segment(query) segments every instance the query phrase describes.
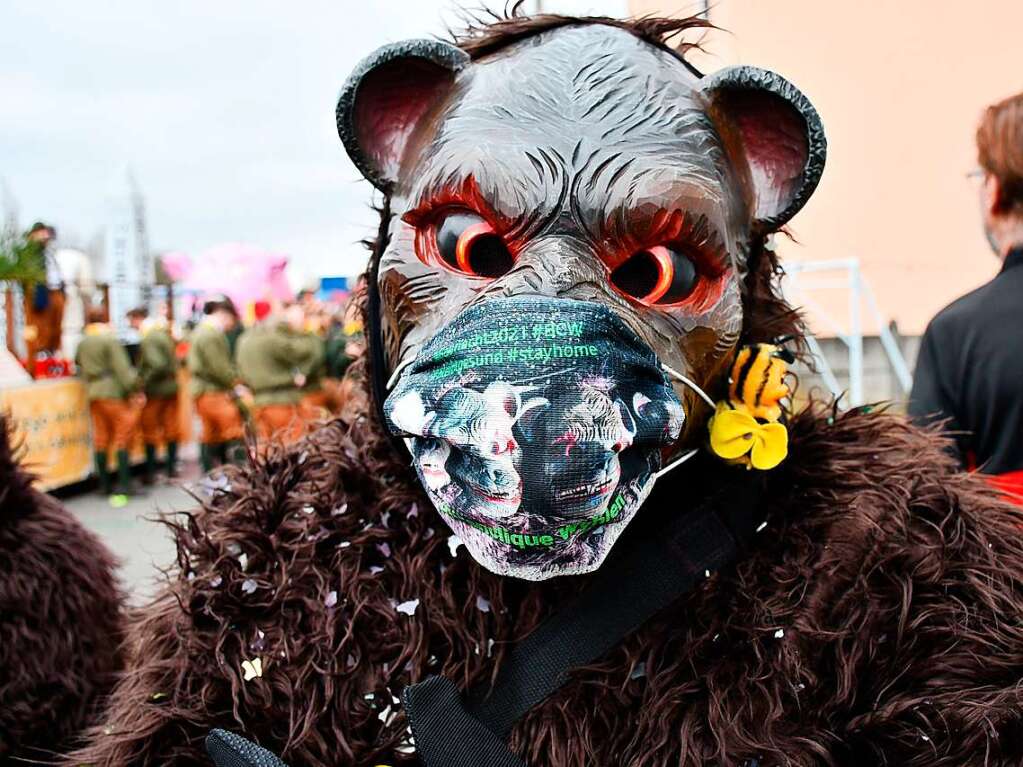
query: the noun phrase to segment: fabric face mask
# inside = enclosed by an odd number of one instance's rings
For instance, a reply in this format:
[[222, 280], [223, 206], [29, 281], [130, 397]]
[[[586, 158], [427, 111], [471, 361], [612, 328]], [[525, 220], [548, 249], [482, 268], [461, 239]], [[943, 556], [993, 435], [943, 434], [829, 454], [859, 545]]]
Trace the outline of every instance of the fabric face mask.
[[497, 298], [466, 309], [429, 342], [400, 376], [383, 409], [390, 429], [407, 440], [418, 475], [432, 502], [478, 562], [495, 573], [533, 580], [596, 570], [649, 493], [661, 463], [660, 449], [678, 439], [685, 414], [655, 355], [614, 313], [599, 304], [541, 297]]

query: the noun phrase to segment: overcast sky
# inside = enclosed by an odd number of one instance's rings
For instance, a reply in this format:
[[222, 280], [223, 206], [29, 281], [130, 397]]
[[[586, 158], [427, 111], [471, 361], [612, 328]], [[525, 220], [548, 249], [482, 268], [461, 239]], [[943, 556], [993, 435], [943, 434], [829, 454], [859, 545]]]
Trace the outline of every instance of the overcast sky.
[[[457, 5], [449, 0], [341, 0], [317, 2], [260, 2], [256, 0], [134, 0], [119, 2], [2, 0], [0, 16], [0, 176], [15, 203], [22, 227], [39, 218], [57, 224], [66, 244], [85, 244], [102, 229], [109, 195], [125, 190], [125, 170], [130, 167], [146, 199], [150, 244], [155, 251], [175, 249], [194, 253], [219, 242], [241, 240], [288, 253], [304, 272], [315, 274], [350, 274], [359, 271], [366, 257], [356, 241], [372, 230], [371, 189], [345, 157], [336, 133], [333, 111], [338, 90], [355, 62], [379, 45], [402, 38], [443, 33], [444, 21], [455, 22]], [[623, 13], [626, 1], [546, 0], [544, 8]]]

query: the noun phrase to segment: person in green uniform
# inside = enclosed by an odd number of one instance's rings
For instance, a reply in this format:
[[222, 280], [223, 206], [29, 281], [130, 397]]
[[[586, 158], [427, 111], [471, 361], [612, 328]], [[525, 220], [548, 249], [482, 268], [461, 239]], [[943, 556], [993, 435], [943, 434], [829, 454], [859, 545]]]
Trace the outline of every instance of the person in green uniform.
[[[132, 494], [131, 468], [128, 450], [136, 421], [136, 410], [131, 400], [138, 387], [138, 377], [124, 348], [107, 322], [107, 311], [101, 307], [90, 307], [87, 312], [87, 325], [75, 356], [77, 372], [86, 387], [93, 430], [95, 468], [101, 491], [105, 494], [117, 496]], [[116, 487], [108, 470], [109, 450], [115, 451], [117, 466]]]
[[299, 340], [305, 351], [304, 365], [308, 372], [301, 393], [299, 408], [302, 420], [307, 426], [327, 418], [331, 414], [330, 393], [325, 384], [327, 371], [325, 338], [322, 333], [321, 323], [316, 316], [311, 317], [307, 315], [305, 329], [301, 334]]
[[304, 313], [300, 304], [294, 303], [286, 307], [281, 315], [271, 315], [243, 333], [238, 343], [238, 367], [242, 381], [252, 391], [254, 404], [253, 420], [261, 443], [273, 440], [286, 444], [296, 440], [304, 431], [300, 410], [301, 391], [316, 360], [303, 336]]
[[136, 307], [126, 314], [132, 327], [140, 333], [138, 373], [146, 400], [141, 413], [141, 428], [146, 455], [144, 479], [147, 484], [151, 484], [155, 476], [158, 446], [163, 443], [166, 449], [165, 465], [167, 476], [171, 478], [176, 476], [177, 453], [180, 431], [180, 414], [177, 377], [178, 365], [175, 353], [175, 342], [167, 322], [159, 319], [149, 319], [146, 307]]
[[217, 461], [223, 463], [240, 460], [244, 433], [243, 419], [234, 395], [234, 389], [239, 380], [229, 347], [227, 332], [238, 325], [238, 315], [233, 303], [225, 296], [216, 296], [205, 303], [203, 309], [204, 317], [191, 336], [187, 364], [191, 375], [190, 392], [194, 399], [196, 411], [202, 423], [200, 458], [203, 470], [209, 472]]

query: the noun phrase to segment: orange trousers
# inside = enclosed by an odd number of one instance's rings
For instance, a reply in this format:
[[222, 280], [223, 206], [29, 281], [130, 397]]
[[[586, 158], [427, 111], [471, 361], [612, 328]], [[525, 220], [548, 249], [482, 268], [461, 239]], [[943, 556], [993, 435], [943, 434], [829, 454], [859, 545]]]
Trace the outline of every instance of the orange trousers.
[[125, 399], [97, 399], [90, 401], [89, 405], [93, 428], [93, 444], [95, 452], [107, 452], [111, 449], [116, 451], [128, 449], [137, 423], [137, 410]]
[[149, 445], [156, 445], [168, 442], [178, 442], [180, 437], [180, 419], [178, 398], [176, 395], [171, 397], [148, 397], [141, 413], [141, 428], [144, 444]]
[[330, 393], [325, 383], [324, 388], [316, 391], [303, 394], [299, 407], [301, 419], [308, 424], [330, 418], [332, 410]]
[[202, 442], [206, 444], [218, 444], [231, 441], [244, 439], [244, 428], [241, 415], [231, 396], [228, 392], [211, 392], [198, 396], [195, 400], [196, 411], [202, 423]]
[[25, 297], [24, 310], [25, 339], [28, 358], [31, 364], [40, 351], [58, 351], [61, 346], [62, 326], [65, 303], [65, 295], [62, 290], [50, 288], [48, 306], [43, 311], [36, 311], [33, 304], [32, 290], [28, 290]]
[[262, 443], [279, 442], [286, 445], [298, 440], [306, 431], [299, 404], [271, 404], [255, 407], [254, 412], [254, 420], [258, 436]]

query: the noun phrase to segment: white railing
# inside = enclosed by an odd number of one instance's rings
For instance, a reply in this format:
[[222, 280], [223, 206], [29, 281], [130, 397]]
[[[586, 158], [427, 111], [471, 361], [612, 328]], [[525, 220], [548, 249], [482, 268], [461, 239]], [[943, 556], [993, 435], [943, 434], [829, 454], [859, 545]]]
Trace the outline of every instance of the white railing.
[[[858, 259], [824, 261], [792, 262], [785, 265], [786, 276], [782, 284], [785, 295], [790, 304], [808, 309], [822, 326], [817, 328], [817, 334], [832, 334], [845, 344], [848, 355], [848, 387], [843, 387], [825, 356], [815, 335], [807, 336], [807, 343], [823, 382], [835, 396], [847, 393], [843, 401], [852, 406], [864, 404], [863, 318], [865, 310], [876, 325], [880, 342], [902, 390], [908, 395], [912, 386], [912, 375], [887, 319], [881, 312], [872, 291], [862, 273]], [[836, 305], [833, 299], [821, 301], [814, 297], [822, 291], [845, 291], [848, 321], [840, 323], [826, 307]]]

